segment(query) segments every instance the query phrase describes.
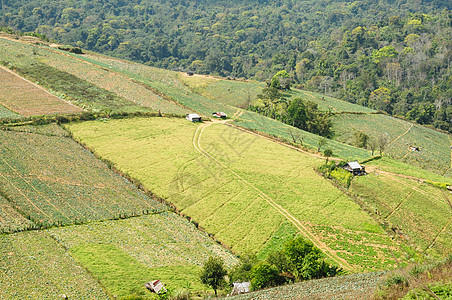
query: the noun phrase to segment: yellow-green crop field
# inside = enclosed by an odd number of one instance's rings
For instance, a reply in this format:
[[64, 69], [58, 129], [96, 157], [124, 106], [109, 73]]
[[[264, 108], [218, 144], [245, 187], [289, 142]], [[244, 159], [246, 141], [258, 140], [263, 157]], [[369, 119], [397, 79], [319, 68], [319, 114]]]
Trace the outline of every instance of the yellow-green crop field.
[[[44, 227], [62, 224], [70, 224], [96, 220], [102, 220], [158, 212], [166, 210], [166, 206], [150, 198], [140, 191], [132, 184], [113, 172], [103, 163], [97, 159], [90, 153], [71, 139], [60, 135], [61, 131], [50, 125], [44, 125], [39, 131], [44, 134], [0, 130], [0, 190], [3, 196], [8, 200], [9, 204], [39, 227]], [[16, 231], [15, 225], [11, 227], [10, 231]], [[20, 217], [18, 223], [23, 223]]]
[[[353, 136], [355, 132], [361, 131], [372, 137], [377, 139], [382, 134], [387, 133], [389, 137], [389, 144], [385, 152], [392, 157], [413, 165], [416, 165], [428, 170], [432, 170], [443, 175], [451, 166], [451, 144], [449, 139], [450, 135], [419, 125], [385, 115], [375, 114], [360, 115], [347, 114], [333, 116], [333, 129], [336, 134], [335, 139], [341, 142], [348, 143], [353, 143]], [[410, 146], [419, 147], [421, 151], [411, 151]]]
[[452, 244], [451, 228], [452, 216], [452, 208], [448, 202], [452, 202], [452, 196], [446, 191], [425, 183], [421, 183], [412, 179], [404, 178], [391, 173], [377, 171], [368, 175], [355, 178], [352, 182], [350, 190], [359, 197], [383, 220], [409, 245], [420, 252], [425, 252], [442, 256], [451, 254]]
[[109, 299], [100, 284], [82, 267], [48, 234], [38, 231], [15, 233], [14, 234], [0, 235], [0, 299], [61, 299], [64, 294], [70, 299]]
[[[320, 159], [295, 151], [275, 143], [222, 124], [194, 124], [178, 118], [136, 118], [129, 119], [75, 123], [67, 125], [74, 137], [87, 145], [102, 157], [111, 161], [122, 171], [139, 180], [150, 190], [174, 204], [181, 213], [189, 216], [201, 227], [238, 253], [254, 252], [260, 254], [268, 251], [269, 244], [276, 249], [283, 244], [287, 237], [300, 232], [320, 246], [329, 259], [353, 271], [396, 267], [391, 251], [404, 262], [404, 256], [397, 243], [392, 240], [380, 226], [353, 201], [312, 169], [321, 163]], [[330, 236], [330, 230], [334, 230], [335, 241]]]
[[238, 262], [233, 255], [200, 231], [191, 223], [185, 219], [173, 213], [163, 213], [127, 219], [93, 223], [76, 226], [70, 226], [45, 230], [49, 235], [56, 240], [82, 265], [105, 287], [109, 295], [116, 295], [121, 298], [133, 295], [139, 296], [144, 299], [152, 298], [152, 294], [144, 289], [144, 283], [152, 280], [159, 279], [164, 282], [166, 287], [173, 290], [182, 289], [194, 292], [202, 292], [209, 289], [200, 282], [199, 273], [203, 263], [211, 256], [217, 256], [223, 259], [228, 269]]

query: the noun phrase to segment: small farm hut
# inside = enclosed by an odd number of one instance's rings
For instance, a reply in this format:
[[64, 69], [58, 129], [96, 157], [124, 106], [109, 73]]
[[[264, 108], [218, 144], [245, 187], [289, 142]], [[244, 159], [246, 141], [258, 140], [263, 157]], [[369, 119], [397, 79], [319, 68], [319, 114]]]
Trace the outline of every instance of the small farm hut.
[[452, 186], [447, 186], [446, 188], [450, 191], [452, 191]]
[[212, 115], [213, 117], [225, 119], [227, 116], [227, 114], [223, 112], [214, 112]]
[[157, 294], [162, 294], [167, 292], [167, 291], [163, 284], [160, 280], [156, 280], [152, 281], [145, 283], [145, 287], [152, 292], [154, 292]]
[[186, 114], [186, 119], [192, 122], [201, 122], [201, 117], [197, 114]]
[[364, 167], [360, 165], [357, 161], [353, 161], [355, 162], [349, 162], [342, 168], [350, 172], [354, 175], [364, 175], [366, 174], [365, 169]]
[[230, 296], [242, 294], [251, 292], [250, 291], [250, 282], [234, 282], [233, 284], [233, 288], [231, 292]]
[[188, 71], [187, 74], [189, 76], [193, 76], [194, 74], [194, 72], [190, 71]]

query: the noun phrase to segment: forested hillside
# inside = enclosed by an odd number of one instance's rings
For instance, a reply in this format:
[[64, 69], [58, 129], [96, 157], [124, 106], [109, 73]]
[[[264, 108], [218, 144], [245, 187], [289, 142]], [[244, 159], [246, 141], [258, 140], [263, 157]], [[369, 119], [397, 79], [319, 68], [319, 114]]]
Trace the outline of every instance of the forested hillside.
[[126, 1], [112, 0], [76, 1], [3, 0], [0, 24], [22, 31], [36, 31], [60, 42], [164, 68], [190, 70], [201, 73], [266, 80], [280, 70], [287, 70], [296, 84], [303, 88], [324, 93], [426, 124], [445, 130], [451, 130], [452, 70], [452, 3], [446, 0], [418, 1], [347, 1], [332, 0], [328, 1], [300, 0], [259, 1], [245, 0], [238, 1], [142, 0]]

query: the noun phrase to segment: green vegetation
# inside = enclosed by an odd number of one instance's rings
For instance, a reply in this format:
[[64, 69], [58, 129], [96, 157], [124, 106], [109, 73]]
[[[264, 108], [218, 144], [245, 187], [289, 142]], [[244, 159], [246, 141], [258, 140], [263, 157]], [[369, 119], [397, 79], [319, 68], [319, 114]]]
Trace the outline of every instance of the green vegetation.
[[200, 274], [200, 278], [202, 283], [210, 287], [214, 290], [216, 298], [218, 295], [217, 290], [225, 286], [226, 281], [225, 280], [225, 276], [227, 275], [227, 271], [224, 267], [224, 262], [220, 258], [216, 257], [209, 257], [209, 259], [204, 263], [203, 268]]
[[116, 295], [121, 298], [134, 295], [146, 299], [153, 298], [152, 294], [145, 289], [144, 284], [149, 281], [159, 279], [171, 290], [184, 289], [193, 293], [207, 291], [199, 279], [202, 264], [211, 256], [220, 257], [225, 261], [227, 267], [231, 267], [237, 262], [236, 258], [219, 245], [214, 243], [209, 237], [197, 230], [193, 224], [174, 213], [164, 213], [120, 220], [100, 222], [83, 225], [54, 228], [45, 231], [51, 236], [68, 249], [71, 254], [82, 265], [105, 287], [109, 295]]
[[[321, 243], [325, 243], [324, 251], [330, 259], [338, 259], [328, 248], [334, 246], [339, 256], [353, 262], [353, 268], [371, 269], [394, 266], [389, 247], [404, 261], [401, 252], [379, 226], [351, 200], [316, 173], [313, 168], [321, 162], [310, 156], [224, 125], [198, 125], [177, 118], [136, 118], [132, 120], [116, 120], [79, 123], [67, 125], [75, 137], [96, 151], [98, 155], [113, 162], [117, 168], [137, 179], [148, 189], [175, 205], [181, 213], [190, 216], [194, 222], [238, 253], [268, 251], [268, 246], [281, 247], [293, 230], [277, 230], [288, 221], [285, 210], [301, 223], [291, 223], [309, 237], [324, 236], [322, 232], [335, 229], [337, 239], [342, 241], [353, 235], [352, 240], [338, 244], [330, 238], [321, 239]], [[369, 257], [367, 251], [371, 244], [374, 249]], [[277, 231], [280, 238], [273, 238]], [[310, 235], [310, 230], [315, 231], [315, 235]], [[147, 155], [152, 148], [152, 155]], [[350, 247], [351, 242], [356, 248]], [[258, 221], [265, 219], [265, 223]]]
[[111, 171], [108, 166], [101, 162], [71, 139], [57, 134], [62, 130], [55, 130], [55, 125], [43, 125], [39, 131], [44, 134], [9, 131], [0, 130], [0, 138], [2, 142], [2, 147], [0, 151], [0, 190], [12, 206], [41, 228], [55, 225], [79, 223], [87, 221], [126, 217], [162, 211], [167, 209], [166, 205], [161, 204], [145, 195], [129, 182]]
[[0, 106], [0, 119], [17, 119], [21, 117], [20, 115], [9, 110], [1, 105]]
[[[451, 167], [451, 153], [449, 135], [425, 127], [388, 116], [376, 114], [364, 115], [346, 114], [341, 114], [333, 117], [333, 130], [335, 133], [335, 140], [354, 145], [355, 135], [358, 131], [367, 135], [372, 139], [378, 139], [384, 133], [388, 134], [389, 143], [384, 153], [394, 158], [423, 168], [443, 174]], [[417, 147], [419, 150], [412, 150]]]
[[89, 4], [65, 0], [58, 4], [51, 1], [20, 0], [1, 6], [2, 24], [24, 31], [35, 31], [33, 35], [57, 40], [61, 43], [96, 51], [167, 69], [191, 70], [200, 73], [268, 80], [276, 73], [285, 69], [297, 86], [377, 109], [382, 109], [391, 114], [407, 117], [421, 124], [428, 124], [446, 130], [451, 130], [450, 82], [451, 34], [452, 22], [450, 1], [442, 0], [402, 3], [398, 1], [330, 1], [325, 3], [312, 0], [256, 1], [245, 0], [240, 2], [206, 0], [201, 3], [186, 1], [176, 3], [172, 1], [138, 0], [132, 7], [126, 3], [110, 0]]
[[77, 264], [73, 258], [51, 237], [44, 232], [37, 231], [12, 234], [0, 235], [0, 297], [7, 299], [57, 299], [65, 295], [70, 299], [109, 299], [100, 284], [83, 268]]
[[452, 199], [447, 192], [425, 183], [419, 183], [417, 179], [408, 179], [392, 174], [377, 171], [369, 175], [357, 177], [353, 180], [350, 188], [351, 192], [357, 195], [363, 201], [368, 210], [374, 213], [376, 217], [386, 224], [385, 226], [390, 229], [409, 245], [418, 250], [433, 255], [450, 255], [451, 241], [448, 237], [451, 226], [450, 222], [451, 208], [450, 203]]
[[0, 233], [22, 231], [28, 229], [34, 228], [35, 226], [31, 221], [25, 218], [12, 207], [6, 199], [0, 195]]

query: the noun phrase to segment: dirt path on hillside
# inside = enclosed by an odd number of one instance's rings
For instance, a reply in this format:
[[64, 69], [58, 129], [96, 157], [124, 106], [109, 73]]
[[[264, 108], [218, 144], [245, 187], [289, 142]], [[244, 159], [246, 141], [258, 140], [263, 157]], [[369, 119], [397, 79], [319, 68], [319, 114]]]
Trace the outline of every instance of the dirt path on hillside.
[[411, 125], [405, 132], [398, 136], [392, 141], [387, 145], [387, 148], [390, 148], [388, 147], [400, 138], [405, 135], [411, 130], [414, 125], [415, 124], [411, 124]]
[[[205, 129], [213, 124], [221, 122], [211, 122], [207, 123], [204, 123], [199, 126], [196, 131], [193, 138], [193, 146], [203, 156], [213, 161], [222, 168], [237, 177], [240, 182], [256, 191], [262, 198], [280, 214], [290, 222], [306, 237], [317, 247], [323, 251], [326, 255], [337, 263], [343, 268], [347, 270], [353, 270], [354, 268], [348, 264], [348, 262], [336, 255], [336, 253], [320, 240], [303, 224], [280, 205], [276, 203], [273, 199], [256, 187], [229, 167], [204, 150], [201, 145], [201, 140], [202, 134]], [[222, 122], [220, 123], [226, 124], [226, 122]]]

